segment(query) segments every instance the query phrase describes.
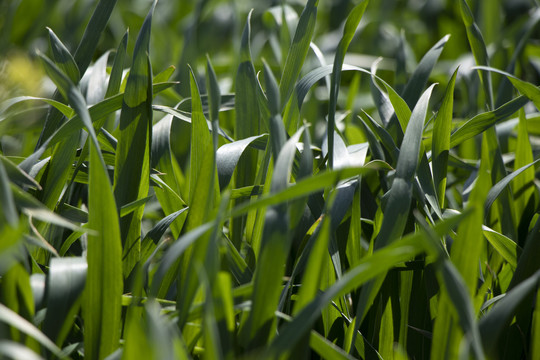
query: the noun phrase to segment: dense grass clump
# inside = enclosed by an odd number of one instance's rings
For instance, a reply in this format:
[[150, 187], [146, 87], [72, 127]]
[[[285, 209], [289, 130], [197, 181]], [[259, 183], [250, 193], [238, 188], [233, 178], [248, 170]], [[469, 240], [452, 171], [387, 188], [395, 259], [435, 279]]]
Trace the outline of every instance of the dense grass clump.
[[398, 1], [394, 0], [290, 1], [71, 1], [25, 0], [0, 4], [0, 192], [0, 358], [17, 359], [199, 359], [356, 359], [540, 359], [540, 261], [539, 184], [537, 174], [540, 145], [540, 105], [539, 8], [531, 1]]

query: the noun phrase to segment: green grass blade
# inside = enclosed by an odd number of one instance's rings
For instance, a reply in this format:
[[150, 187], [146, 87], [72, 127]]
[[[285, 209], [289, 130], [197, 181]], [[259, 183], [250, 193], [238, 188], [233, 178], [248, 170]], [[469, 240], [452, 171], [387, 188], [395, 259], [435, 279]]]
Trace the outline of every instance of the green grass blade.
[[207, 58], [207, 65], [206, 69], [207, 85], [208, 92], [209, 114], [210, 120], [212, 123], [212, 131], [214, 150], [214, 154], [217, 150], [218, 146], [219, 113], [219, 110], [221, 106], [221, 93], [218, 82], [216, 73], [210, 61], [209, 55]]
[[[313, 174], [313, 154], [311, 148], [311, 140], [308, 127], [306, 125], [303, 132], [303, 149], [300, 156], [298, 170], [295, 175], [296, 181], [309, 177]], [[299, 224], [303, 217], [308, 198], [304, 198], [290, 203], [289, 211], [290, 217], [290, 224], [291, 228], [296, 228]]]
[[301, 128], [280, 148], [279, 155], [276, 160], [273, 176], [272, 175], [271, 192], [274, 193], [286, 189], [289, 184], [289, 180], [291, 176], [292, 168], [296, 153], [297, 148], [296, 147], [305, 128]]
[[[309, 336], [309, 344], [312, 349], [323, 358], [328, 359], [336, 359], [351, 360], [355, 358], [350, 355], [345, 351], [322, 335], [312, 329]], [[278, 316], [290, 322], [292, 319], [291, 317], [283, 313], [277, 313]]]
[[328, 339], [324, 337], [315, 331], [311, 331], [309, 341], [310, 347], [323, 358], [328, 359], [334, 359], [351, 360], [355, 358], [348, 354], [342, 349], [337, 345], [333, 343]]
[[86, 259], [79, 257], [74, 257], [70, 258], [55, 258], [51, 260], [49, 273], [47, 277], [47, 311], [43, 325], [43, 332], [51, 339], [61, 346], [74, 320], [72, 308], [84, 289], [85, 285], [87, 270], [87, 266]]
[[[382, 314], [380, 318], [379, 341], [378, 351], [384, 359], [394, 360], [394, 323], [393, 316], [395, 316], [392, 307], [392, 302], [390, 296], [385, 300], [387, 301], [383, 300], [381, 305], [382, 309]], [[382, 295], [386, 297], [385, 291], [383, 289]]]
[[153, 278], [150, 293], [153, 295], [157, 295], [164, 279], [167, 273], [176, 262], [180, 256], [182, 256], [188, 247], [198, 240], [216, 225], [213, 221], [202, 225], [186, 233], [176, 240], [166, 252], [160, 262]]
[[262, 135], [250, 137], [227, 144], [222, 145], [217, 151], [216, 156], [216, 161], [219, 179], [220, 188], [222, 189], [226, 187], [229, 183], [240, 158], [246, 149], [255, 142], [266, 142], [268, 135], [264, 134]]
[[[173, 321], [162, 313], [162, 309], [156, 301], [151, 300], [143, 304], [144, 308], [133, 306], [129, 309], [131, 311], [126, 328], [125, 342], [121, 356], [122, 359], [146, 358], [149, 359], [173, 359], [186, 360], [190, 358], [176, 326]], [[119, 359], [120, 356], [116, 357], [110, 356], [114, 359]]]
[[411, 111], [406, 101], [401, 97], [397, 93], [391, 86], [384, 82], [384, 85], [388, 93], [388, 98], [393, 108], [395, 114], [400, 123], [402, 132], [405, 132], [409, 122], [411, 114]]
[[[540, 20], [540, 10], [536, 9], [531, 15], [527, 22], [518, 35], [518, 42], [512, 54], [512, 57], [506, 69], [507, 72], [511, 73], [515, 72], [516, 64], [520, 56], [522, 56], [528, 42]], [[500, 82], [498, 87], [496, 103], [498, 106], [504, 102], [508, 101], [512, 97], [512, 92], [509, 86], [510, 84], [508, 78]]]
[[320, 226], [320, 230], [316, 232], [317, 236], [307, 258], [307, 264], [302, 281], [302, 285], [299, 291], [297, 299], [294, 306], [294, 315], [298, 314], [317, 294], [322, 277], [322, 273], [326, 267], [322, 264], [327, 260], [328, 254], [328, 246], [331, 234], [330, 227], [331, 222], [329, 214], [325, 214]]
[[[257, 266], [254, 275], [254, 289], [252, 297], [252, 310], [242, 330], [242, 336], [246, 339], [249, 348], [256, 348], [262, 346], [272, 338], [276, 323], [274, 313], [277, 309], [282, 288], [282, 278], [284, 271], [283, 266], [276, 270], [275, 263], [284, 264], [286, 260], [291, 244], [291, 236], [289, 230], [289, 222], [286, 205], [280, 204], [269, 208], [266, 212], [261, 247], [259, 253]], [[271, 185], [271, 195], [287, 188], [296, 151], [296, 145], [304, 129], [301, 129], [283, 145], [276, 160]], [[280, 115], [275, 115], [276, 119]]]
[[451, 260], [460, 272], [466, 284], [471, 296], [475, 295], [479, 268], [478, 263], [482, 249], [482, 242], [473, 239], [481, 239], [482, 235], [482, 226], [484, 215], [484, 204], [488, 195], [490, 181], [485, 158], [488, 154], [485, 141], [483, 145], [482, 161], [477, 179], [468, 201], [468, 207], [472, 207], [473, 211], [472, 215], [463, 221], [458, 230], [458, 236], [453, 244], [451, 254]]
[[266, 88], [266, 93], [268, 108], [270, 112], [269, 126], [271, 146], [274, 161], [277, 161], [280, 152], [286, 141], [286, 132], [280, 113], [281, 102], [280, 99], [276, 80], [271, 70], [267, 64], [265, 64], [264, 69]]
[[507, 295], [499, 301], [493, 307], [480, 321], [479, 326], [482, 337], [482, 342], [485, 349], [489, 351], [491, 356], [495, 356], [498, 348], [498, 343], [500, 340], [500, 336], [505, 328], [509, 325], [523, 300], [531, 295], [537, 288], [540, 277], [540, 271], [538, 271], [505, 294]]
[[[68, 181], [70, 168], [74, 161], [77, 147], [79, 144], [80, 131], [76, 136], [72, 136], [64, 139], [55, 147], [51, 161], [49, 165], [49, 170], [46, 178], [42, 179], [43, 189], [40, 199], [48, 208], [53, 209], [55, 208], [67, 181]], [[97, 144], [97, 137], [93, 127], [92, 122], [87, 110], [87, 106], [83, 96], [77, 86], [49, 59], [40, 54], [39, 55], [47, 73], [56, 85], [58, 90], [64, 97], [79, 116], [80, 125], [85, 127], [89, 134], [92, 141]], [[60, 248], [58, 241], [53, 240], [52, 244], [56, 249]], [[54, 234], [55, 228], [48, 228]]]
[[250, 40], [251, 34], [251, 18], [252, 12], [249, 12], [246, 24], [243, 31], [240, 51], [241, 61], [236, 74], [235, 110], [236, 110], [235, 139], [242, 139], [251, 136], [258, 135], [259, 127], [259, 117], [258, 102], [255, 96], [257, 89], [257, 83], [255, 70], [251, 58]]
[[187, 230], [192, 229], [202, 224], [207, 218], [215, 203], [216, 197], [214, 180], [215, 156], [213, 149], [212, 141], [205, 116], [204, 117], [198, 86], [195, 77], [192, 71], [191, 80], [192, 114], [190, 166], [190, 188], [188, 202], [190, 209], [188, 216]]
[[[512, 182], [514, 197], [514, 202], [517, 218], [521, 219], [519, 222], [518, 235], [524, 227], [524, 224], [529, 222], [533, 215], [533, 210], [538, 203], [539, 195], [534, 186], [535, 176], [535, 168], [528, 168], [522, 176], [515, 178]], [[532, 147], [529, 138], [529, 133], [527, 129], [527, 121], [523, 108], [519, 113], [519, 118], [516, 150], [515, 151], [514, 172], [534, 161]]]
[[[480, 258], [483, 247], [483, 242], [477, 240], [482, 238], [482, 224], [484, 216], [483, 206], [490, 184], [490, 179], [487, 170], [488, 165], [485, 158], [488, 154], [487, 149], [487, 144], [483, 143], [482, 161], [476, 183], [469, 198], [468, 205], [472, 214], [465, 219], [460, 225], [457, 232], [458, 236], [453, 243], [451, 251], [451, 259], [460, 276], [451, 274], [455, 272], [454, 267], [446, 265], [443, 269], [443, 280], [447, 286], [454, 284], [460, 289], [464, 287], [467, 292], [464, 296], [461, 290], [456, 294], [454, 288], [447, 288], [439, 302], [439, 308], [433, 334], [433, 345], [431, 351], [431, 356], [436, 359], [449, 351], [457, 355], [457, 347], [462, 338], [463, 333], [454, 331], [455, 319], [447, 310], [447, 306], [453, 303], [459, 315], [459, 306], [469, 306], [465, 299], [473, 298], [476, 294]], [[462, 323], [462, 330], [467, 332], [467, 325]], [[460, 319], [468, 319], [468, 315]], [[466, 309], [465, 314], [470, 311]], [[461, 282], [465, 283], [459, 286]]]
[[9, 325], [21, 331], [35, 339], [42, 345], [49, 350], [56, 356], [61, 359], [67, 359], [68, 357], [64, 355], [61, 349], [60, 349], [46, 336], [36, 327], [30, 322], [8, 308], [3, 304], [0, 303], [0, 321]]
[[[149, 47], [152, 17], [156, 3], [154, 2], [141, 28], [134, 50], [133, 61], [127, 83], [121, 110], [118, 142], [116, 152], [115, 167], [113, 188], [117, 206], [121, 207], [148, 195], [149, 187], [150, 153], [152, 134], [152, 71], [149, 58]], [[124, 266], [124, 276], [128, 276], [138, 260], [140, 255], [140, 228], [144, 208], [141, 208], [125, 217], [121, 218], [120, 222], [123, 250]]]
[[[254, 95], [257, 93], [257, 80], [255, 72], [255, 68], [251, 59], [250, 36], [251, 38], [251, 16], [252, 12], [249, 12], [242, 36], [241, 48], [240, 50], [241, 62], [236, 73], [236, 82], [235, 107], [236, 113], [235, 122], [235, 139], [243, 139], [252, 136], [259, 135], [259, 107], [257, 99]], [[245, 183], [238, 185], [243, 186], [248, 185]]]
[[[236, 140], [246, 139], [250, 137], [260, 135], [261, 124], [260, 115], [260, 107], [257, 94], [259, 89], [256, 73], [252, 60], [250, 44], [251, 38], [251, 17], [253, 12], [250, 10], [242, 35], [240, 53], [240, 63], [236, 72], [235, 95], [235, 117], [234, 136]], [[258, 153], [250, 148], [238, 163], [238, 168], [235, 178], [235, 187], [241, 187], [248, 186], [253, 184], [257, 167], [257, 161]], [[233, 220], [231, 228], [231, 238], [236, 247], [240, 248], [245, 226], [245, 219], [241, 219]], [[238, 199], [238, 204], [246, 200], [244, 199]]]
[[239, 285], [246, 284], [250, 282], [252, 278], [252, 273], [251, 269], [247, 265], [246, 261], [234, 246], [228, 238], [226, 242], [227, 247], [227, 251], [226, 256], [227, 260], [226, 262], [230, 270], [231, 274]]
[[[152, 135], [152, 147], [151, 152], [152, 168], [155, 168], [161, 172], [160, 179], [162, 179], [162, 187], [154, 187], [154, 191], [159, 202], [166, 215], [170, 215], [188, 204], [184, 200], [188, 195], [188, 191], [187, 186], [183, 186], [185, 179], [183, 174], [179, 168], [178, 163], [174, 155], [171, 139], [174, 135], [173, 128], [173, 115], [168, 115], [163, 118], [153, 126]], [[178, 221], [174, 222], [171, 227], [174, 238], [177, 238], [180, 234], [183, 221]]]
[[212, 294], [212, 301], [215, 309], [214, 316], [205, 321], [212, 321], [216, 327], [217, 336], [213, 336], [215, 340], [216, 347], [221, 350], [218, 356], [225, 359], [234, 357], [234, 351], [233, 342], [235, 327], [235, 313], [231, 277], [229, 273], [220, 270], [216, 275], [214, 279]]
[[492, 187], [487, 195], [485, 206], [485, 210], [484, 210], [486, 217], [493, 203], [501, 193], [510, 183], [513, 180], [532, 166], [536, 164], [540, 159], [539, 159], [526, 165], [513, 172], [505, 177], [500, 181]]
[[80, 43], [75, 52], [74, 57], [81, 74], [84, 74], [91, 61], [94, 52], [100, 39], [101, 34], [104, 30], [109, 19], [116, 4], [117, 0], [100, 0], [95, 9], [86, 27]]
[[279, 91], [280, 95], [280, 102], [283, 107], [286, 104], [291, 96], [295, 85], [308, 52], [314, 31], [317, 13], [318, 0], [308, 0], [306, 5], [300, 16], [296, 30], [290, 47], [287, 56], [281, 79]]
[[78, 115], [81, 122], [88, 132], [94, 144], [97, 144], [97, 137], [92, 125], [92, 121], [87, 109], [85, 100], [80, 91], [72, 81], [49, 59], [42, 54], [38, 54], [40, 57], [47, 73], [58, 89], [67, 100]]
[[89, 237], [87, 250], [88, 272], [84, 299], [83, 314], [85, 322], [85, 355], [90, 359], [102, 358], [112, 353], [118, 346], [121, 328], [121, 297], [123, 289], [121, 236], [117, 209], [107, 170], [99, 149], [95, 144], [91, 144], [90, 153], [89, 198], [89, 227], [96, 230], [99, 234]]
[[6, 113], [9, 108], [16, 105], [16, 104], [28, 101], [42, 101], [54, 107], [59, 111], [65, 116], [69, 118], [73, 116], [73, 109], [66, 105], [62, 103], [52, 99], [39, 97], [27, 96], [19, 96], [21, 97], [16, 97], [5, 101], [1, 103], [0, 110], [0, 115]]
[[[471, 10], [468, 5], [466, 0], [460, 0], [461, 17], [466, 28], [467, 35], [471, 49], [477, 65], [489, 66], [489, 59], [485, 43], [479, 28], [474, 21], [474, 18]], [[479, 75], [482, 82], [487, 103], [490, 110], [494, 109], [494, 104], [493, 93], [490, 74], [480, 72]]]
[[[409, 210], [412, 197], [412, 183], [417, 169], [422, 137], [422, 132], [426, 116], [429, 101], [434, 85], [431, 85], [424, 93], [418, 102], [411, 115], [411, 119], [406, 130], [399, 156], [396, 171], [396, 175], [389, 193], [385, 211], [380, 231], [375, 241], [374, 249], [382, 249], [402, 236], [409, 214]], [[383, 273], [381, 276], [365, 285], [361, 293], [357, 307], [356, 317], [358, 322], [356, 326], [359, 326], [363, 320], [382, 284], [385, 277]]]
[[[173, 239], [177, 239], [180, 235], [185, 224], [187, 214], [186, 210], [187, 202], [183, 199], [187, 199], [189, 190], [184, 176], [179, 167], [172, 148], [172, 140], [175, 135], [173, 128], [173, 116], [167, 115], [154, 125], [152, 133], [152, 166], [162, 173], [159, 178], [161, 181], [159, 186], [154, 186], [154, 191], [163, 211], [166, 216], [156, 224], [155, 228], [160, 228], [159, 224], [174, 217], [174, 221], [170, 222], [170, 227]], [[159, 291], [154, 295], [161, 298], [165, 297], [170, 287], [176, 278], [180, 261], [177, 261], [174, 267], [167, 273]], [[152, 249], [159, 239], [157, 238], [151, 238], [155, 241], [148, 242], [146, 238], [153, 234], [150, 230], [147, 234], [141, 245], [147, 249]]]
[[540, 108], [540, 89], [533, 84], [522, 80], [513, 75], [503, 71], [487, 66], [477, 66], [476, 69], [480, 70], [484, 70], [488, 72], [493, 72], [498, 73], [507, 77], [514, 87], [533, 102], [537, 108]]
[[416, 236], [414, 245], [409, 239], [397, 242], [379, 251], [375, 252], [372, 256], [364, 258], [357, 266], [346, 273], [320, 296], [316, 298], [305, 307], [294, 317], [293, 321], [287, 324], [281, 329], [278, 337], [272, 342], [268, 351], [272, 354], [278, 354], [289, 349], [310, 329], [312, 325], [320, 315], [321, 310], [329, 304], [331, 300], [344, 295], [366, 282], [385, 273], [400, 262], [406, 261], [423, 250], [418, 241]]
[[39, 183], [32, 177], [21, 169], [7, 157], [0, 155], [0, 161], [3, 166], [8, 179], [16, 185], [20, 187], [25, 187], [41, 190]]
[[[167, 106], [157, 105], [152, 105], [153, 110], [162, 112], [167, 114], [172, 115], [180, 120], [191, 124], [191, 120], [190, 113], [175, 109]], [[230, 142], [235, 140], [230, 137], [220, 128], [218, 128], [218, 134], [222, 136], [225, 139]], [[212, 129], [212, 123], [207, 120], [208, 129]], [[203, 98], [201, 95], [201, 101]], [[204, 106], [203, 111], [204, 113]], [[173, 84], [175, 83], [170, 83]]]
[[328, 160], [330, 169], [333, 169], [334, 165], [334, 138], [335, 118], [337, 105], [337, 101], [341, 79], [341, 70], [346, 53], [362, 17], [368, 4], [368, 0], [363, 0], [353, 8], [347, 18], [343, 32], [343, 35], [338, 45], [334, 59], [331, 81], [331, 86], [328, 116], [327, 137], [329, 153]]
[[73, 83], [78, 83], [81, 76], [78, 68], [73, 57], [69, 51], [61, 41], [52, 30], [48, 27], [49, 34], [49, 38], [50, 46], [52, 50], [53, 58], [58, 67], [66, 74]]
[[15, 185], [11, 184], [11, 188], [17, 208], [29, 216], [47, 223], [64, 227], [73, 230], [81, 230], [81, 228], [75, 224], [60, 216], [56, 213], [52, 211], [32, 196]]
[[[83, 75], [88, 67], [91, 61], [101, 35], [105, 27], [116, 4], [117, 0], [100, 0], [93, 13], [77, 49], [73, 57], [77, 65], [80, 74]], [[37, 148], [41, 147], [44, 143], [62, 123], [62, 116], [57, 112], [51, 112], [47, 117], [45, 124], [37, 144]], [[79, 79], [76, 80], [77, 84]]]
[[[73, 116], [73, 110], [66, 108], [70, 111], [69, 115], [74, 117], [70, 119], [57, 129], [56, 129], [49, 139], [43, 141], [41, 146], [31, 155], [26, 158], [19, 166], [24, 171], [29, 172], [31, 168], [39, 162], [40, 158], [45, 152], [48, 149], [65, 139], [70, 137], [76, 132], [84, 127], [78, 115]], [[88, 109], [91, 118], [91, 122], [95, 122], [100, 119], [122, 108], [123, 97], [124, 93], [122, 93], [106, 99], [92, 106]], [[153, 84], [153, 93], [156, 94], [176, 84], [173, 82], [169, 82], [165, 83]]]
[[121, 252], [120, 233], [118, 225], [118, 215], [106, 167], [85, 101], [80, 92], [70, 80], [55, 66], [46, 58], [42, 56], [45, 66], [56, 81], [58, 87], [66, 96], [90, 135], [91, 143], [90, 153], [89, 198], [89, 227], [98, 232], [90, 235], [87, 253], [88, 271], [85, 294], [86, 303], [83, 310], [85, 322], [85, 338], [86, 354], [90, 359], [101, 358], [111, 353], [117, 348], [120, 334], [121, 295], [123, 288], [121, 272]]
[[403, 93], [403, 98], [411, 108], [415, 107], [418, 100], [423, 89], [427, 83], [428, 79], [444, 48], [450, 37], [450, 35], [446, 35], [441, 39], [424, 55], [411, 77], [407, 83]]
[[[484, 351], [481, 344], [481, 338], [477, 323], [476, 324], [473, 305], [465, 281], [460, 276], [459, 272], [450, 261], [446, 260], [442, 266], [440, 278], [441, 277], [446, 289], [446, 294], [455, 308], [462, 328], [465, 334], [465, 341], [472, 347], [476, 359], [484, 359]], [[465, 348], [466, 354], [469, 349]]]
[[453, 148], [465, 141], [483, 132], [498, 123], [507, 119], [525, 105], [529, 100], [523, 95], [512, 100], [498, 108], [492, 111], [479, 114], [470, 119], [453, 133], [452, 132], [450, 143], [450, 148]]
[[164, 234], [167, 229], [177, 217], [185, 211], [189, 209], [186, 207], [175, 212], [167, 216], [162, 219], [151, 229], [147, 232], [144, 239], [150, 239], [157, 243]]
[[10, 181], [5, 167], [2, 161], [0, 161], [0, 206], [1, 204], [0, 213], [2, 216], [0, 219], [0, 226], [2, 226], [6, 223], [13, 227], [17, 225], [19, 218], [17, 213], [16, 208], [14, 197], [10, 187]]
[[43, 358], [34, 352], [29, 348], [16, 342], [7, 340], [0, 340], [0, 351], [6, 358], [13, 359], [39, 360], [43, 360]]
[[[89, 105], [94, 104], [104, 99], [106, 93], [107, 87], [107, 81], [108, 77], [107, 70], [107, 63], [110, 55], [110, 51], [106, 51], [103, 55], [99, 57], [93, 65], [92, 70], [86, 81], [86, 100]], [[104, 119], [98, 123], [99, 128], [104, 121]]]
[[535, 273], [540, 267], [536, 257], [535, 256], [540, 250], [540, 243], [539, 239], [540, 229], [540, 221], [537, 219], [533, 229], [528, 233], [521, 257], [518, 259], [518, 263], [508, 289], [511, 289], [527, 279]]
[[106, 99], [118, 93], [121, 85], [124, 65], [125, 60], [127, 56], [127, 46], [129, 35], [129, 29], [123, 36], [117, 49], [113, 65], [112, 66], [108, 84], [105, 96]]
[[204, 347], [203, 359], [214, 359], [219, 360], [223, 359], [223, 353], [217, 324], [216, 311], [212, 291], [212, 287], [208, 278], [201, 265], [198, 269], [199, 276], [198, 277], [204, 292], [204, 309], [202, 323], [202, 339]]
[[489, 242], [510, 265], [515, 269], [517, 265], [518, 259], [522, 252], [522, 248], [509, 238], [483, 225], [483, 234]]
[[273, 117], [281, 114], [281, 101], [279, 96], [279, 92], [277, 82], [274, 76], [272, 71], [267, 63], [265, 61], [264, 66], [264, 70], [266, 89], [266, 97], [268, 101], [268, 109]]
[[440, 207], [444, 208], [446, 184], [447, 180], [447, 174], [448, 158], [450, 147], [450, 138], [452, 126], [452, 118], [455, 82], [459, 67], [455, 71], [446, 89], [442, 104], [437, 114], [434, 126], [432, 144], [432, 165], [434, 185], [436, 189]]
[[[38, 301], [36, 301], [38, 296], [34, 296], [31, 277], [24, 265], [22, 261], [13, 258], [17, 256], [17, 252], [11, 253], [8, 251], [6, 255], [11, 255], [12, 259], [8, 260], [5, 268], [8, 270], [2, 274], [2, 282], [0, 285], [1, 303], [8, 307], [13, 311], [28, 320], [34, 319]], [[11, 339], [21, 341], [22, 339], [20, 331], [13, 327], [9, 328], [4, 325], [4, 339]], [[8, 235], [10, 230], [17, 232], [23, 229], [21, 225], [17, 228], [4, 227], [8, 229], [4, 234]], [[23, 255], [23, 251], [18, 251], [18, 256]], [[30, 341], [26, 344], [30, 345]], [[36, 350], [39, 347], [35, 346]], [[5, 262], [5, 255], [3, 259]]]
[[[202, 103], [195, 75], [192, 71], [190, 79], [192, 106], [192, 115], [190, 165], [190, 182], [188, 203], [189, 207], [186, 223], [186, 231], [197, 228], [210, 218], [216, 205], [219, 201], [219, 191], [217, 187], [215, 157], [212, 140], [202, 108]], [[179, 324], [184, 325], [191, 306], [200, 285], [199, 279], [192, 270], [205, 263], [205, 259], [209, 246], [209, 238], [205, 236], [197, 245], [188, 249], [182, 260], [180, 271], [178, 278], [181, 289], [177, 298], [177, 307], [179, 311]]]
[[[258, 88], [255, 70], [251, 57], [250, 39], [251, 35], [251, 18], [252, 12], [249, 12], [246, 23], [243, 31], [240, 51], [241, 61], [237, 70], [236, 76], [235, 95], [235, 139], [243, 139], [252, 136], [259, 135], [260, 122], [259, 117], [259, 108], [258, 101], [255, 95]], [[249, 174], [239, 174], [237, 181], [240, 181], [239, 186], [246, 186], [249, 182]], [[246, 161], [244, 166], [250, 166], [244, 169], [247, 170], [255, 166], [255, 160], [253, 152]]]
[[363, 167], [349, 167], [332, 171], [325, 171], [316, 175], [300, 180], [295, 184], [273, 194], [266, 194], [260, 197], [249, 204], [243, 204], [236, 207], [231, 211], [230, 216], [239, 216], [258, 208], [279, 204], [288, 201], [297, 199], [315, 192], [320, 191], [337, 183], [338, 181], [343, 180], [372, 172], [378, 169], [378, 167], [372, 168], [367, 165]]
[[[392, 137], [384, 127], [379, 124], [369, 115], [366, 112], [362, 111], [359, 116], [364, 126], [364, 133], [369, 134], [371, 133], [375, 139], [368, 135], [368, 139], [370, 139], [370, 145], [372, 148], [377, 159], [384, 160], [391, 164], [396, 164], [399, 156], [399, 151]], [[382, 147], [386, 149], [389, 156], [384, 153]]]
[[423, 127], [427, 112], [428, 104], [434, 84], [423, 94], [413, 112], [403, 140], [403, 144], [399, 154], [396, 170], [396, 178], [391, 188], [387, 208], [387, 213], [384, 218], [382, 228], [377, 238], [376, 244], [376, 248], [379, 249], [385, 246], [391, 241], [399, 238], [403, 231], [412, 195], [412, 181], [415, 175], [418, 164]]

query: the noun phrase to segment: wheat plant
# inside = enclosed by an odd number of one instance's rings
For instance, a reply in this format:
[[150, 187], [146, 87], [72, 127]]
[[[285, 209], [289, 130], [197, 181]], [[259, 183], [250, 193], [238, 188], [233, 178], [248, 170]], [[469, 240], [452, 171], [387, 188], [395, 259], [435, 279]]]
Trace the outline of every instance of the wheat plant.
[[13, 359], [540, 359], [540, 237], [538, 164], [540, 148], [540, 67], [538, 26], [540, 10], [534, 1], [399, 1], [395, 0], [291, 1], [72, 1], [25, 0], [0, 3], [0, 82], [0, 358]]

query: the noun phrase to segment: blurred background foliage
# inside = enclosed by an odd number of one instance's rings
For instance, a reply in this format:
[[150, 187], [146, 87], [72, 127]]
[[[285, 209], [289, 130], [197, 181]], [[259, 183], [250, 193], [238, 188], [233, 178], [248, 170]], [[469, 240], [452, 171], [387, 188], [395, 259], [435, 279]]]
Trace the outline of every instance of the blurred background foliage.
[[[250, 9], [254, 9], [252, 24], [252, 52], [256, 70], [262, 70], [262, 58], [275, 68], [284, 63], [287, 49], [280, 46], [280, 0], [182, 0], [160, 0], [152, 27], [150, 56], [155, 74], [173, 65], [177, 68], [173, 77], [181, 82], [174, 94], [158, 101], [163, 104], [173, 106], [189, 94], [189, 63], [199, 75], [204, 73], [205, 55], [210, 54], [223, 93], [233, 92], [242, 29]], [[475, 90], [479, 85], [477, 73], [468, 69], [474, 64], [461, 18], [458, 0], [377, 0], [371, 2], [344, 62], [369, 69], [377, 57], [384, 57], [378, 66], [379, 74], [399, 91], [418, 62], [428, 49], [446, 34], [452, 34], [430, 78], [441, 84], [435, 90], [434, 98], [440, 101], [448, 80], [458, 64], [462, 64], [460, 75], [467, 81], [457, 81], [455, 118], [465, 118], [485, 109]], [[55, 87], [45, 76], [35, 56], [37, 50], [48, 54], [47, 27], [51, 27], [73, 54], [96, 3], [92, 0], [5, 0], [0, 2], [0, 101], [19, 95], [51, 96]], [[503, 70], [508, 66], [524, 28], [538, 2], [533, 0], [474, 0], [469, 2], [492, 56], [492, 66]], [[149, 5], [149, 0], [119, 0], [94, 55], [94, 61], [108, 51], [116, 48], [127, 28], [130, 32], [127, 54], [132, 54], [135, 40]], [[45, 105], [36, 111], [35, 104], [26, 104], [28, 111], [7, 126], [2, 127], [1, 147], [6, 155], [27, 156], [32, 152], [44, 121]], [[355, 2], [348, 0], [320, 1], [314, 39], [328, 63], [332, 63], [333, 55], [340, 38], [344, 20]], [[540, 71], [540, 35], [537, 30], [528, 42], [516, 65], [515, 75], [536, 84]], [[354, 112], [374, 109], [369, 81], [352, 82], [360, 88], [353, 99], [347, 99], [346, 90], [354, 75], [344, 71], [342, 83], [345, 89], [340, 96], [340, 106]], [[308, 101], [303, 107], [303, 116], [320, 125], [311, 128], [316, 143], [320, 144], [326, 127], [323, 119], [315, 120], [328, 99], [327, 90], [322, 86], [315, 92], [318, 102]], [[306, 1], [295, 0], [285, 2], [293, 9], [287, 15], [289, 29], [293, 29]], [[353, 143], [365, 140], [355, 126], [348, 126], [345, 134]], [[188, 141], [183, 137], [175, 142], [177, 157], [185, 159]], [[311, 51], [303, 68], [304, 73], [319, 65], [319, 60]], [[233, 113], [222, 118], [223, 125], [232, 135]], [[403, 55], [406, 69], [396, 69], [395, 58]], [[203, 94], [205, 81], [199, 81]], [[498, 75], [494, 79], [496, 87], [500, 79]], [[186, 137], [190, 131], [178, 131]], [[24, 128], [24, 137], [19, 134]]]
[[[187, 63], [202, 73], [206, 54], [210, 54], [224, 93], [233, 87], [242, 30], [249, 10], [253, 8], [252, 51], [256, 68], [261, 70], [263, 57], [272, 65], [285, 61], [279, 49], [279, 29], [276, 19], [280, 22], [281, 12], [275, 9], [275, 17], [270, 15], [272, 7], [280, 5], [282, 1], [217, 0], [183, 1], [161, 0], [156, 10], [151, 37], [151, 58], [155, 74], [174, 64], [177, 69], [175, 75], [181, 82], [177, 90], [181, 96], [187, 96], [189, 87]], [[412, 71], [419, 60], [435, 42], [447, 34], [452, 35], [432, 76], [434, 81], [442, 82], [436, 91], [441, 93], [457, 63], [473, 62], [459, 10], [459, 2], [451, 0], [379, 0], [372, 1], [347, 55], [346, 63], [369, 68], [377, 57], [385, 58], [379, 65], [383, 78], [395, 75], [395, 57], [402, 53], [406, 56], [407, 70]], [[43, 78], [43, 72], [35, 59], [36, 50], [48, 53], [47, 27], [52, 28], [73, 53], [95, 6], [94, 0], [5, 0], [0, 3], [0, 100], [22, 94], [48, 96], [54, 88]], [[534, 0], [474, 0], [469, 2], [492, 57], [492, 67], [504, 69], [509, 62], [531, 13], [539, 4]], [[94, 55], [94, 60], [117, 46], [127, 28], [131, 34], [137, 34], [150, 2], [146, 0], [119, 0]], [[320, 1], [314, 41], [330, 63], [340, 37], [344, 19], [355, 3], [349, 0]], [[533, 83], [539, 78], [540, 62], [540, 49], [539, 34], [536, 30], [517, 64], [516, 74]], [[294, 9], [287, 16], [292, 29], [306, 1], [294, 0], [285, 2]], [[473, 103], [469, 108], [458, 101], [464, 108], [459, 110], [463, 116], [473, 113], [477, 110]], [[132, 53], [136, 36], [129, 36], [128, 54]], [[344, 84], [353, 75], [344, 73]], [[39, 121], [32, 121], [29, 125], [40, 127]], [[365, 102], [356, 102], [358, 108], [366, 106]], [[467, 96], [458, 89], [457, 96]], [[368, 90], [370, 85], [366, 83], [363, 90]]]

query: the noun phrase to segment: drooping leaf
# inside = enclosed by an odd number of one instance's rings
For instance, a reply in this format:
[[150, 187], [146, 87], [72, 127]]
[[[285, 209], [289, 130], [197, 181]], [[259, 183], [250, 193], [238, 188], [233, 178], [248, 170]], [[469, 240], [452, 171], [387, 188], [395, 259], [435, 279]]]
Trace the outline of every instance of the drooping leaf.
[[222, 189], [226, 187], [229, 183], [240, 158], [246, 149], [255, 142], [266, 142], [267, 135], [263, 134], [262, 135], [250, 137], [227, 144], [222, 145], [218, 150], [216, 154], [216, 163], [218, 172], [220, 187]]

